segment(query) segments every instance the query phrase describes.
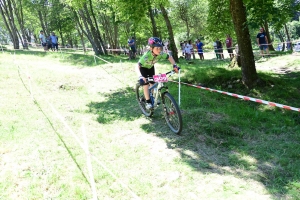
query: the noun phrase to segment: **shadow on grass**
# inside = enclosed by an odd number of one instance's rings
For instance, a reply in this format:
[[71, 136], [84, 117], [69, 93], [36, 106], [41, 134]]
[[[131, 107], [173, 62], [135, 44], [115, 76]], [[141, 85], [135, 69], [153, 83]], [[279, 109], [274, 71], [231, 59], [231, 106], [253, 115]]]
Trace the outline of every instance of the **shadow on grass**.
[[[182, 87], [182, 93], [181, 106], [184, 124], [182, 136], [178, 136], [172, 133], [167, 126], [159, 108], [154, 114], [149, 123], [140, 125], [143, 130], [148, 133], [155, 133], [156, 136], [162, 138], [166, 141], [168, 148], [173, 149], [180, 153], [182, 161], [188, 164], [196, 170], [207, 173], [229, 174], [242, 179], [248, 179], [261, 182], [274, 198], [285, 198], [289, 197], [296, 198], [300, 196], [299, 187], [300, 171], [299, 172], [300, 161], [300, 146], [299, 142], [300, 138], [300, 118], [297, 112], [283, 110], [279, 108], [270, 107], [250, 102], [241, 102], [234, 98], [223, 95], [202, 90], [200, 92], [196, 88], [186, 87]], [[91, 102], [88, 106], [90, 112], [98, 115], [97, 122], [108, 124], [118, 120], [127, 121], [131, 121], [143, 117], [135, 99], [135, 92], [131, 87], [108, 94], [104, 94], [107, 100], [103, 102]], [[272, 81], [280, 83], [280, 80], [288, 77], [290, 75], [281, 75], [277, 78], [269, 77]], [[175, 98], [177, 94], [177, 86], [173, 84], [170, 90]], [[191, 156], [189, 152], [193, 151], [197, 157]], [[285, 87], [292, 88], [291, 85]], [[272, 93], [269, 98], [273, 98]], [[297, 73], [292, 76], [300, 75]]]

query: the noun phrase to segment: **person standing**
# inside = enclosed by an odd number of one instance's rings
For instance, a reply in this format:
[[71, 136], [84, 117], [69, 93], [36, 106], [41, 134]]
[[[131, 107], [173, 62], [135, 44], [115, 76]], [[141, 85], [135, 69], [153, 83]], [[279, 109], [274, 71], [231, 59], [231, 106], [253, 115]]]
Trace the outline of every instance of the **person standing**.
[[226, 46], [228, 53], [230, 57], [231, 60], [234, 56], [233, 53], [232, 43], [232, 39], [228, 33], [227, 36], [227, 37], [225, 41], [226, 42]]
[[51, 36], [49, 36], [50, 37], [47, 37], [46, 41], [47, 43], [47, 47], [49, 51], [51, 49], [53, 51], [52, 45]]
[[182, 41], [180, 41], [180, 48], [182, 52], [182, 56], [184, 57], [185, 56], [184, 53], [184, 42]]
[[203, 49], [204, 44], [199, 40], [201, 39], [197, 39], [196, 45], [198, 54], [200, 58], [200, 60], [204, 60]]
[[185, 46], [184, 53], [185, 51], [185, 56], [186, 60], [191, 60], [191, 47], [189, 43], [188, 42]]
[[44, 51], [47, 51], [47, 47], [46, 38], [44, 34], [43, 30], [41, 30], [40, 33], [39, 37], [41, 44], [44, 49]]
[[190, 39], [188, 43], [191, 51], [191, 57], [192, 55], [194, 60], [195, 58], [195, 56], [194, 47], [195, 49], [194, 45], [196, 45], [192, 43], [192, 39], [191, 41]]
[[287, 51], [291, 50], [291, 43], [289, 39], [288, 38], [286, 42], [287, 46]]
[[264, 52], [265, 50], [268, 56], [269, 52], [268, 45], [268, 40], [263, 28], [261, 27], [259, 30], [261, 31], [257, 34], [257, 38], [256, 36], [257, 43], [260, 49], [261, 54], [264, 58]]
[[53, 31], [52, 34], [50, 37], [52, 44], [52, 51], [56, 51], [54, 50], [58, 51], [58, 38]]
[[[128, 43], [129, 49], [132, 53], [132, 58], [135, 58], [136, 56], [136, 52], [135, 41], [134, 37], [130, 37], [132, 38], [129, 38]], [[129, 52], [129, 56], [130, 58], [130, 54]]]
[[224, 59], [223, 48], [221, 41], [217, 38], [216, 42], [217, 46], [217, 51], [219, 55], [219, 59]]

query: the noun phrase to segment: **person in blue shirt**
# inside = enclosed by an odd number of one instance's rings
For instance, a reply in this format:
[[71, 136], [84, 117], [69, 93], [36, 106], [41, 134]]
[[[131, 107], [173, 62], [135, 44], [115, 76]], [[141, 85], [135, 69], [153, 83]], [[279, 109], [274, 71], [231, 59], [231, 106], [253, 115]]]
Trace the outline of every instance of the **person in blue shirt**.
[[135, 44], [135, 40], [134, 37], [133, 37], [129, 39], [128, 42], [129, 49], [132, 51], [133, 55], [134, 59], [135, 58], [136, 52]]
[[57, 52], [58, 50], [58, 38], [53, 31], [52, 34], [50, 37], [52, 44], [52, 51], [55, 51], [55, 48]]
[[196, 43], [198, 54], [200, 58], [200, 60], [204, 60], [203, 49], [204, 44], [199, 40], [201, 39], [197, 39]]
[[261, 53], [261, 54], [264, 58], [264, 50], [265, 50], [268, 56], [269, 52], [268, 45], [268, 40], [265, 32], [264, 31], [264, 30], [261, 26], [260, 31], [257, 35], [257, 43], [260, 49]]

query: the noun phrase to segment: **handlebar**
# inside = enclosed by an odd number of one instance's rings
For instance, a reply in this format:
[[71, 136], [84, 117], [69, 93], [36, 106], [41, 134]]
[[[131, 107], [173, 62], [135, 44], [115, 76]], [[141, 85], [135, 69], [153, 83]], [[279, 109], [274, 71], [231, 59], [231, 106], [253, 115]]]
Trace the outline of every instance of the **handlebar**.
[[[169, 77], [176, 73], [175, 70], [172, 70], [170, 71], [162, 74], [170, 75], [167, 77]], [[154, 81], [154, 78], [152, 77], [148, 77], [145, 79], [149, 82], [150, 81]], [[179, 71], [180, 71], [180, 70], [179, 69]]]

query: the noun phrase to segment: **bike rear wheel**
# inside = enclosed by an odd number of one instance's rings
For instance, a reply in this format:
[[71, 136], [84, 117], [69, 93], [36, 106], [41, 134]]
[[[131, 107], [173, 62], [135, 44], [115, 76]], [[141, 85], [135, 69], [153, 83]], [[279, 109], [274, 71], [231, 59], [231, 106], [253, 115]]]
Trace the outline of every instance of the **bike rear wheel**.
[[150, 110], [146, 109], [145, 104], [146, 104], [146, 100], [144, 96], [144, 91], [143, 86], [138, 83], [136, 85], [136, 97], [140, 108], [143, 114], [147, 117], [151, 117], [153, 114], [153, 110]]
[[176, 102], [174, 98], [172, 97], [170, 93], [166, 92], [162, 94], [162, 100], [164, 108], [164, 116], [168, 126], [173, 132], [179, 135], [181, 133], [183, 124], [182, 119], [181, 113], [179, 107]]

